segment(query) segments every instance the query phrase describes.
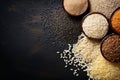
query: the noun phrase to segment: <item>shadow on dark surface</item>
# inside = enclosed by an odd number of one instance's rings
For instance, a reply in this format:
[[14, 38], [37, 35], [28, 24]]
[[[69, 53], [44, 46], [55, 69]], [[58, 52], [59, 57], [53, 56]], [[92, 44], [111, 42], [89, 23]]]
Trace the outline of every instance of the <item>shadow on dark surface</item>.
[[75, 18], [71, 17], [65, 13], [62, 7], [62, 0], [19, 0], [21, 1], [15, 0], [9, 0], [7, 1], [1, 1], [0, 6], [1, 11], [0, 16], [0, 42], [1, 50], [0, 55], [1, 67], [0, 71], [1, 77], [12, 79], [14, 78], [18, 80], [20, 79], [25, 80], [49, 80], [47, 79], [56, 80], [86, 80], [87, 78], [86, 73], [85, 73], [81, 71], [81, 75], [78, 77], [73, 76], [71, 71], [68, 71], [70, 70], [64, 68], [65, 63], [59, 58], [59, 54], [56, 54], [57, 51], [62, 51], [66, 48], [68, 47], [68, 43], [72, 44], [77, 42], [77, 38], [81, 31], [80, 28], [80, 21], [82, 17]]

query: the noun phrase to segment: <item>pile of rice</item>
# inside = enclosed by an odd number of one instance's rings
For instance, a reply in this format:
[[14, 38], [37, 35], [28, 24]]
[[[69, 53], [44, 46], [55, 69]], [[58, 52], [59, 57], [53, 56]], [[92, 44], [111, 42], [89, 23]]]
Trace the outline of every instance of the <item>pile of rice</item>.
[[[65, 67], [68, 67], [70, 65], [74, 66], [74, 68], [69, 69], [73, 71], [73, 75], [80, 76], [79, 71], [82, 70], [87, 72], [87, 76], [89, 76], [89, 79], [98, 80], [120, 80], [120, 63], [112, 63], [104, 59], [102, 55], [101, 56], [100, 47], [100, 42], [98, 41], [91, 40], [87, 38], [84, 34], [81, 34], [78, 38], [78, 42], [76, 44], [70, 45], [69, 43], [69, 49], [63, 51], [62, 53], [58, 52], [56, 53], [60, 53], [60, 58], [62, 58], [66, 64]], [[103, 14], [109, 19], [112, 13], [116, 8], [120, 7], [120, 0], [89, 0], [90, 4], [90, 12], [99, 12]]]
[[73, 65], [77, 68], [75, 69], [71, 69], [69, 70], [73, 70], [73, 74], [77, 76], [81, 74], [77, 73], [77, 71], [80, 71], [78, 70], [83, 69], [83, 71], [86, 71], [88, 76], [90, 76], [88, 77], [94, 80], [120, 80], [120, 63], [113, 63], [109, 62], [103, 58], [102, 54], [101, 56], [100, 47], [100, 42], [98, 41], [91, 40], [87, 38], [84, 34], [81, 34], [79, 37], [78, 41], [77, 43], [73, 45], [73, 49], [69, 43], [69, 49], [65, 50], [61, 53], [60, 54], [62, 59], [65, 61], [66, 65], [65, 67], [67, 67], [69, 65]]

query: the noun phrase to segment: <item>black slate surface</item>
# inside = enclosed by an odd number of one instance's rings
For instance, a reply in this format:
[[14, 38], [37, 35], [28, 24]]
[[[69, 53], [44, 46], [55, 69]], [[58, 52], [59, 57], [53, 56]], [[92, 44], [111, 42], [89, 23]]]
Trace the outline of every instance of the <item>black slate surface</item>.
[[80, 72], [80, 76], [78, 77], [73, 76], [71, 71], [67, 68], [68, 69], [64, 68], [65, 64], [63, 60], [59, 58], [61, 56], [55, 52], [59, 51], [62, 52], [63, 50], [68, 48], [68, 43], [72, 44], [77, 42], [77, 38], [79, 34], [80, 35], [81, 31], [80, 26], [80, 22], [82, 18], [87, 12], [81, 16], [79, 17], [72, 17], [67, 14], [64, 10], [62, 4], [62, 0], [1, 0], [0, 5], [0, 64], [1, 62], [0, 69], [0, 74], [1, 78], [5, 77], [1, 80], [8, 79], [25, 80], [86, 80], [87, 78], [86, 73]]

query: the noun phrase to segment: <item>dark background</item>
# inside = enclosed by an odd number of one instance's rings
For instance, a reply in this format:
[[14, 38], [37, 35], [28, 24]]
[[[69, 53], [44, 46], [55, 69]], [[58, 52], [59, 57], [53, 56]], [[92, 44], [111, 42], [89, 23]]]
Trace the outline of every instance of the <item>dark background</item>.
[[63, 50], [68, 48], [68, 43], [72, 44], [77, 42], [77, 38], [81, 31], [80, 26], [80, 22], [82, 18], [87, 12], [81, 16], [77, 17], [72, 17], [67, 14], [64, 10], [62, 4], [62, 0], [1, 0], [0, 3], [0, 76], [1, 80], [7, 79], [26, 80], [86, 80], [87, 78], [86, 74], [81, 71], [80, 72], [80, 76], [78, 77], [73, 76], [72, 71], [69, 70], [69, 68], [64, 68], [65, 64], [63, 60], [61, 58], [60, 60], [60, 55], [55, 52], [59, 51], [62, 52]]

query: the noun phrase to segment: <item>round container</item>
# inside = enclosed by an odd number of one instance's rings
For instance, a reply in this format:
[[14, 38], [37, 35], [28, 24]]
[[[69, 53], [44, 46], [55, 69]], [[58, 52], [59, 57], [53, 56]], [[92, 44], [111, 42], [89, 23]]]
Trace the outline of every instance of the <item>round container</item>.
[[85, 12], [87, 10], [88, 6], [88, 0], [63, 0], [63, 6], [65, 11], [70, 15], [75, 16], [79, 16]]
[[98, 40], [103, 38], [107, 33], [109, 29], [109, 24], [107, 19], [106, 16], [105, 16], [102, 14], [98, 12], [93, 12], [91, 13], [90, 13], [84, 17], [81, 23], [82, 30], [85, 35], [89, 38]]
[[105, 59], [111, 62], [120, 62], [120, 35], [115, 34], [111, 34], [107, 36], [102, 40], [100, 48], [101, 52], [101, 53]]
[[110, 25], [112, 30], [118, 34], [120, 34], [120, 7], [116, 9], [112, 14], [110, 18]]

